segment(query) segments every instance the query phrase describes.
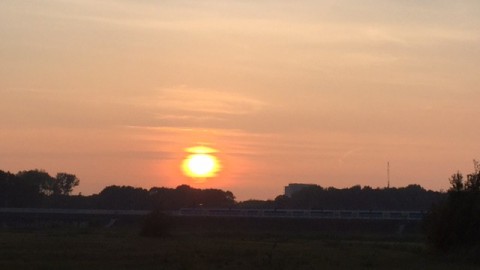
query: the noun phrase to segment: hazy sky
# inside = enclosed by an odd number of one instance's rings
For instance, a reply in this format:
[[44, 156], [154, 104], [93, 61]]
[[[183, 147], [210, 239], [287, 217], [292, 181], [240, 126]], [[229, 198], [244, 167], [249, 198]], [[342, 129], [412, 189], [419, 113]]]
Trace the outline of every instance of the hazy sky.
[[[201, 188], [211, 187], [231, 190], [241, 200], [252, 198], [273, 198], [283, 192], [283, 186], [292, 182], [315, 183], [324, 186], [347, 187], [357, 184], [381, 187], [387, 183], [386, 163], [390, 161], [392, 186], [401, 186], [414, 183], [436, 190], [448, 188], [448, 177], [458, 170], [468, 173], [473, 170], [472, 159], [480, 157], [480, 1], [406, 0], [257, 1], [51, 0], [1, 0], [0, 5], [0, 169], [14, 172], [27, 169], [44, 169], [53, 175], [61, 171], [73, 172], [82, 180], [76, 191], [86, 194], [97, 193], [108, 184], [129, 185], [143, 187], [189, 185]], [[218, 176], [200, 184], [182, 175], [180, 164], [187, 154], [183, 149], [202, 144], [217, 149], [224, 170]]]

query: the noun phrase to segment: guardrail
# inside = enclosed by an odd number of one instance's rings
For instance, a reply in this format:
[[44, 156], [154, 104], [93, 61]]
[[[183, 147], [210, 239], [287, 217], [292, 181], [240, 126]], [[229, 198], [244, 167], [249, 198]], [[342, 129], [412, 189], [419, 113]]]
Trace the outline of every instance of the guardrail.
[[314, 210], [292, 209], [215, 209], [193, 208], [183, 208], [178, 211], [178, 215], [183, 216], [226, 217], [255, 217], [296, 218], [329, 219], [365, 219], [388, 220], [421, 220], [425, 217], [426, 213], [425, 211], [385, 211], [363, 210], [355, 210], [351, 211], [345, 210]]
[[152, 211], [145, 210], [118, 210], [96, 209], [55, 209], [33, 208], [0, 208], [0, 214], [47, 214], [70, 215], [112, 215], [135, 216], [142, 216], [146, 215]]
[[[234, 209], [220, 208], [216, 209], [198, 208], [183, 208], [177, 211], [165, 211], [165, 213], [175, 216], [187, 216], [191, 217], [195, 216], [210, 217], [239, 217], [262, 218], [299, 218], [322, 219], [364, 219], [387, 220], [421, 220], [426, 216], [426, 211], [386, 211], [364, 210], [315, 210], [293, 209]], [[118, 210], [96, 209], [53, 209], [31, 208], [0, 208], [0, 214], [20, 214], [51, 215], [80, 215], [113, 216], [145, 216], [152, 211], [146, 210]]]

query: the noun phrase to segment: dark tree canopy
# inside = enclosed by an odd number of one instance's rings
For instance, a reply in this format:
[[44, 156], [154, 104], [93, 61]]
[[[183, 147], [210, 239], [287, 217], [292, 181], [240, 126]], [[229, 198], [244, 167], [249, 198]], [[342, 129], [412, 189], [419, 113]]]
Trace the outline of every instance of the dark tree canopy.
[[450, 179], [451, 187], [448, 192], [447, 200], [433, 207], [426, 219], [426, 227], [427, 239], [430, 246], [439, 251], [446, 252], [458, 250], [466, 251], [464, 249], [476, 251], [473, 256], [477, 259], [480, 254], [480, 173], [478, 164], [475, 160], [475, 171], [467, 175], [466, 180], [460, 172], [453, 174]]
[[66, 173], [58, 173], [55, 178], [51, 177], [48, 173], [42, 170], [30, 170], [26, 171], [21, 171], [16, 174], [0, 171], [0, 206], [9, 207], [41, 207], [48, 206], [50, 201], [49, 197], [53, 195], [61, 195], [65, 196], [70, 194], [74, 187], [79, 184], [79, 180], [75, 175]]
[[148, 190], [140, 188], [136, 188], [129, 186], [108, 186], [99, 193], [97, 197], [97, 203], [99, 208], [106, 209], [149, 209], [148, 194]]
[[79, 179], [73, 174], [63, 172], [57, 173], [56, 177], [51, 177], [47, 172], [40, 170], [29, 170], [21, 171], [16, 174], [0, 171], [0, 207], [36, 207], [59, 208], [79, 208], [148, 210], [152, 209], [175, 210], [182, 208], [189, 207], [228, 208], [235, 206], [235, 197], [232, 192], [218, 189], [196, 189], [186, 185], [182, 185], [175, 188], [161, 188], [155, 187], [150, 190], [128, 186], [107, 186], [98, 194], [87, 196], [70, 196], [73, 188], [79, 185]]
[[[148, 210], [154, 209], [171, 210], [177, 210], [181, 208], [224, 208], [301, 209], [390, 210], [428, 210], [432, 204], [445, 198], [445, 193], [429, 191], [418, 185], [411, 185], [400, 188], [373, 188], [366, 186], [362, 187], [358, 185], [347, 188], [339, 189], [331, 187], [311, 186], [294, 193], [289, 197], [281, 194], [273, 200], [249, 200], [242, 202], [236, 202], [233, 192], [216, 189], [196, 189], [184, 184], [175, 188], [157, 187], [147, 189], [129, 186], [118, 186], [114, 185], [106, 187], [98, 194], [87, 196], [71, 196], [73, 188], [79, 185], [79, 179], [73, 174], [62, 172], [53, 177], [41, 170], [20, 171], [16, 174], [0, 171], [0, 207], [35, 207], [68, 208], [123, 209]], [[466, 182], [461, 182], [459, 187], [473, 189], [478, 188], [478, 178], [469, 176]]]
[[181, 185], [174, 189], [164, 188], [154, 188], [150, 189], [151, 198], [153, 203], [157, 208], [171, 210], [188, 207], [189, 208], [201, 207], [214, 208], [227, 208], [235, 206], [235, 197], [232, 192], [218, 189], [196, 189], [186, 185]]
[[60, 195], [69, 195], [73, 190], [73, 188], [79, 185], [79, 180], [74, 174], [62, 173], [57, 173], [54, 183], [52, 188], [53, 194]]
[[18, 185], [22, 185], [26, 188], [28, 188], [31, 193], [50, 195], [53, 191], [53, 187], [54, 179], [46, 172], [42, 170], [31, 170], [27, 171], [22, 171], [18, 172], [16, 176], [18, 180]]
[[406, 187], [396, 188], [379, 188], [373, 189], [367, 186], [363, 187], [356, 185], [349, 188], [339, 189], [331, 187], [325, 188], [318, 186], [310, 186], [293, 193], [290, 197], [283, 195], [277, 196], [273, 202], [268, 201], [264, 201], [264, 206], [260, 205], [261, 203], [257, 201], [253, 204], [251, 201], [241, 202], [241, 207], [245, 207], [245, 205], [255, 205], [258, 208], [295, 209], [355, 210], [402, 210], [427, 211], [435, 203], [439, 202], [445, 198], [445, 194], [443, 193], [426, 190], [418, 185], [410, 185]]

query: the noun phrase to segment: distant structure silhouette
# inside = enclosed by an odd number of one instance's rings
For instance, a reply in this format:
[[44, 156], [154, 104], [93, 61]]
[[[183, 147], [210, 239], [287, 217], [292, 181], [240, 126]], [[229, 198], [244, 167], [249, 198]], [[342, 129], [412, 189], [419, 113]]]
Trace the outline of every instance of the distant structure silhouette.
[[387, 188], [390, 188], [390, 166], [388, 161], [387, 164]]
[[285, 186], [285, 190], [284, 195], [290, 197], [291, 197], [293, 193], [297, 192], [305, 188], [314, 187], [319, 186], [315, 184], [293, 183], [291, 183], [287, 186]]

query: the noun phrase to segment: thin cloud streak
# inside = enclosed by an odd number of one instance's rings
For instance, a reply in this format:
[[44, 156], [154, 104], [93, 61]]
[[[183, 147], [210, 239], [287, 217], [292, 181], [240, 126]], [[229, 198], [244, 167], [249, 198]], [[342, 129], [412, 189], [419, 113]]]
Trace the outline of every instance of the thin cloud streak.
[[250, 114], [255, 113], [263, 109], [267, 105], [260, 101], [240, 95], [236, 93], [207, 90], [205, 89], [189, 89], [181, 88], [179, 89], [167, 89], [161, 90], [158, 97], [158, 101], [154, 101], [154, 105], [167, 110], [184, 111], [195, 113], [228, 114]]

